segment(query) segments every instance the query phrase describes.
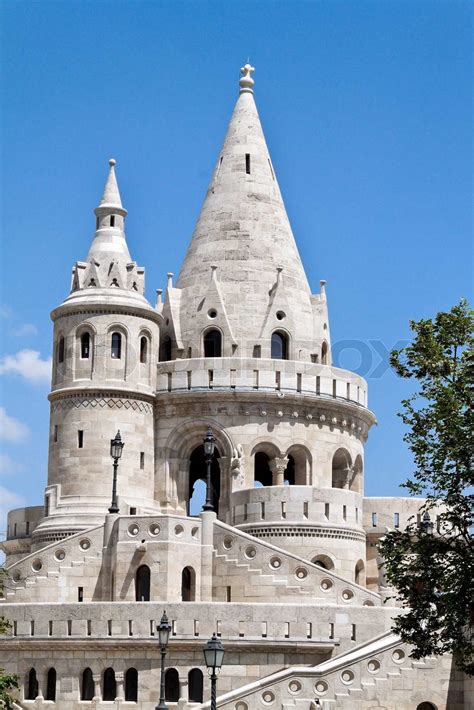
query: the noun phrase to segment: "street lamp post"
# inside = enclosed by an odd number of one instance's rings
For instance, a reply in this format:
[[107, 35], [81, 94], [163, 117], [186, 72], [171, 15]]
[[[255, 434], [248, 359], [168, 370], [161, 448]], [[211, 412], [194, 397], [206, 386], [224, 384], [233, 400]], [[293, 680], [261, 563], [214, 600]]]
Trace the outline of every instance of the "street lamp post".
[[161, 656], [161, 667], [160, 690], [159, 704], [156, 706], [155, 710], [168, 710], [165, 700], [165, 659], [171, 628], [165, 611], [164, 610], [160, 623], [157, 627]]
[[216, 710], [217, 706], [216, 702], [217, 696], [217, 676], [221, 669], [223, 663], [224, 653], [224, 647], [216, 635], [216, 633], [213, 633], [212, 638], [206, 643], [203, 652], [206, 665], [211, 681], [211, 710]]
[[111, 440], [110, 445], [110, 454], [113, 460], [113, 477], [112, 500], [111, 505], [109, 508], [109, 513], [119, 513], [119, 509], [117, 501], [117, 479], [118, 461], [121, 457], [124, 444], [121, 438], [120, 431], [118, 431], [114, 439]]
[[215, 446], [215, 438], [210, 428], [209, 428], [203, 441], [204, 451], [204, 455], [206, 463], [206, 499], [203, 508], [204, 511], [214, 511], [214, 508], [212, 500], [211, 477], [211, 469]]
[[422, 530], [427, 534], [431, 535], [434, 531], [434, 526], [433, 522], [432, 522], [428, 511], [425, 511], [425, 512], [422, 519], [421, 526]]

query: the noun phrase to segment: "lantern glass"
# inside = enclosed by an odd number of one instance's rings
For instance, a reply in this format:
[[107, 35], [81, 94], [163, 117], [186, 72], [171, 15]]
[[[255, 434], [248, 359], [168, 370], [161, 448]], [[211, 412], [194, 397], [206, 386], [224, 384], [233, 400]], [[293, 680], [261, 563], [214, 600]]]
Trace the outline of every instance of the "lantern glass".
[[207, 668], [212, 673], [218, 672], [222, 667], [225, 651], [223, 645], [214, 633], [211, 639], [209, 640], [204, 648], [203, 652]]
[[209, 429], [204, 439], [203, 446], [204, 444], [204, 451], [205, 455], [211, 457], [214, 453], [215, 443], [215, 439], [213, 435], [211, 430]]
[[120, 431], [118, 431], [114, 439], [111, 440], [110, 447], [110, 454], [113, 459], [117, 459], [121, 457], [124, 444], [121, 438]]
[[160, 647], [164, 648], [168, 645], [169, 637], [171, 629], [171, 625], [169, 624], [166, 612], [164, 612], [159, 625], [157, 627], [159, 639], [159, 643]]

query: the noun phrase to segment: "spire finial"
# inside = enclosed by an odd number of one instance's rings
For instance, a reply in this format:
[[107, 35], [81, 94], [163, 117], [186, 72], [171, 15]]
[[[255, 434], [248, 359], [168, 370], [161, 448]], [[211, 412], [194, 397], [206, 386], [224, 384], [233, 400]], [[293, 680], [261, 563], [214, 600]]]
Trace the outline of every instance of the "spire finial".
[[112, 159], [109, 159], [109, 163], [110, 167], [112, 167], [116, 165], [116, 160], [114, 158], [110, 158]]
[[239, 82], [240, 88], [240, 93], [247, 92], [253, 93], [254, 80], [251, 74], [255, 72], [255, 68], [253, 67], [247, 62], [240, 70], [242, 75]]

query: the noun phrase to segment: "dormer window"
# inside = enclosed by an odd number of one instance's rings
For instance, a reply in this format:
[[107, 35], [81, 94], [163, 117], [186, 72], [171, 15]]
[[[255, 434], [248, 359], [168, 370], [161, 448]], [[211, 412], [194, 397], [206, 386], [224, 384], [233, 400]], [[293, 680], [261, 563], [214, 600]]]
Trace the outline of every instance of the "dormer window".
[[111, 359], [121, 359], [121, 353], [122, 337], [120, 333], [115, 332], [112, 333], [111, 346]]
[[222, 335], [220, 331], [216, 329], [213, 329], [206, 332], [204, 336], [204, 357], [222, 357]]
[[276, 331], [272, 334], [271, 341], [271, 359], [279, 359], [288, 360], [288, 337], [285, 332], [280, 331]]
[[81, 334], [81, 358], [84, 359], [89, 359], [90, 355], [90, 344], [91, 340], [90, 335], [88, 332]]

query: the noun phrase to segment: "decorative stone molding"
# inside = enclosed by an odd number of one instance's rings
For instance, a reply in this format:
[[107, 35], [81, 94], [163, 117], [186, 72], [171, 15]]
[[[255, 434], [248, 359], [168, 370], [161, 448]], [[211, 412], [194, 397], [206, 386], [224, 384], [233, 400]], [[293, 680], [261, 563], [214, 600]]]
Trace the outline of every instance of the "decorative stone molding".
[[120, 409], [131, 410], [147, 414], [153, 414], [153, 405], [148, 402], [134, 398], [127, 398], [123, 396], [119, 398], [109, 397], [82, 397], [70, 397], [52, 402], [51, 409], [53, 412], [73, 409], [86, 408], [95, 408], [102, 409], [106, 408], [113, 409]]

